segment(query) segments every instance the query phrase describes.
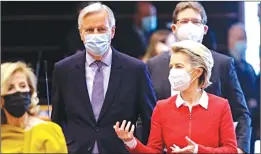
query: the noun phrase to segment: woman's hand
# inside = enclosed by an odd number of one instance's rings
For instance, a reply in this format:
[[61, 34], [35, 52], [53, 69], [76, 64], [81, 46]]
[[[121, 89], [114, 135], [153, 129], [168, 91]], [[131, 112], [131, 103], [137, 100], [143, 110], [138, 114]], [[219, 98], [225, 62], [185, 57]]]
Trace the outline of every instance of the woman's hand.
[[[117, 123], [113, 126], [117, 135], [123, 142], [127, 142], [133, 140], [134, 138], [133, 134], [135, 129], [135, 125], [132, 124], [131, 130], [130, 128], [131, 124], [130, 120], [127, 124], [127, 126], [126, 124], [126, 120], [124, 120], [119, 128], [120, 123], [119, 122], [115, 122]], [[124, 126], [126, 125], [126, 127]]]
[[173, 143], [173, 147], [170, 147], [172, 151], [172, 153], [197, 153], [197, 151], [195, 151], [195, 149], [197, 145], [197, 144], [190, 139], [191, 138], [186, 137], [185, 139], [187, 140], [188, 144], [186, 147], [182, 148], [182, 149], [177, 146], [174, 144]]

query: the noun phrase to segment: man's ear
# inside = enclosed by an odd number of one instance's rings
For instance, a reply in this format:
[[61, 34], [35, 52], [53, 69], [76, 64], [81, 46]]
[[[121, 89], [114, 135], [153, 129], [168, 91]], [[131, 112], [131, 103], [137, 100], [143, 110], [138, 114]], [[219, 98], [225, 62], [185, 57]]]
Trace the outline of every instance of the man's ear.
[[176, 33], [177, 29], [177, 26], [175, 24], [171, 24], [171, 28], [173, 33]]
[[83, 33], [81, 29], [79, 29], [79, 34], [82, 41], [84, 42], [84, 37]]
[[207, 34], [208, 30], [208, 26], [206, 25], [204, 25], [204, 35]]
[[116, 27], [117, 26], [113, 26], [111, 30], [111, 39], [113, 39], [115, 35]]

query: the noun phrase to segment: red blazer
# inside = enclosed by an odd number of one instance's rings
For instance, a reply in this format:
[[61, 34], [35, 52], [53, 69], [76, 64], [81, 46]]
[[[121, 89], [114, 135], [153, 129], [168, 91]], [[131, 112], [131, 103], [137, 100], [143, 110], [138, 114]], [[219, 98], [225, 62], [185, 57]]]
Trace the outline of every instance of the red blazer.
[[182, 105], [177, 109], [176, 102], [177, 95], [164, 100], [158, 101], [158, 102], [153, 112], [151, 123], [151, 130], [147, 146], [143, 145], [140, 141], [137, 140], [137, 146], [133, 149], [129, 149], [130, 152], [135, 153], [162, 153], [165, 145], [169, 154], [172, 150], [169, 148], [175, 144], [181, 148], [185, 148], [188, 144], [185, 138], [187, 136], [193, 141], [198, 144], [198, 153], [237, 153], [237, 148], [236, 137], [233, 122], [232, 116], [230, 108], [228, 101], [222, 98], [218, 97], [214, 95], [208, 94], [209, 99], [208, 108], [206, 109], [198, 105], [192, 108], [191, 118], [190, 116], [189, 107]]

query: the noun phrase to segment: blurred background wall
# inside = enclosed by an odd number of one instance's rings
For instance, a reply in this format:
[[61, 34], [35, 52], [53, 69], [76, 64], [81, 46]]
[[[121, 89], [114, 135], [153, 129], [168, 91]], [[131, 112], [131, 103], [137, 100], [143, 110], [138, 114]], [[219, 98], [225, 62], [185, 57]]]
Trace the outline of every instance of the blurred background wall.
[[[52, 72], [54, 63], [60, 60], [64, 57], [65, 51], [63, 44], [71, 33], [71, 35], [78, 35], [77, 30], [77, 10], [80, 2], [8, 2], [4, 1], [1, 6], [2, 16], [1, 30], [2, 42], [1, 58], [2, 62], [9, 61], [23, 60], [30, 64], [35, 70], [39, 80], [38, 85], [40, 100], [40, 104], [46, 104], [46, 92], [43, 67], [43, 61], [48, 60], [48, 72], [50, 88], [51, 90]], [[217, 51], [221, 53], [227, 53], [227, 36], [228, 28], [234, 23], [240, 21], [245, 22], [245, 2], [227, 1], [221, 2], [223, 1], [214, 2], [210, 2], [202, 2], [208, 17], [208, 25], [211, 31], [213, 31], [216, 37], [217, 47]], [[121, 2], [117, 1], [111, 2], [107, 1], [103, 3], [108, 5], [114, 11], [116, 19], [116, 26], [122, 28], [127, 25], [131, 25], [135, 2]], [[158, 29], [166, 29], [171, 22], [173, 10], [178, 2], [157, 2], [153, 2], [157, 10], [158, 20]], [[123, 35], [125, 33], [118, 33], [116, 28], [116, 36]], [[259, 69], [259, 62], [255, 62], [256, 68]], [[256, 57], [254, 53], [252, 57]]]

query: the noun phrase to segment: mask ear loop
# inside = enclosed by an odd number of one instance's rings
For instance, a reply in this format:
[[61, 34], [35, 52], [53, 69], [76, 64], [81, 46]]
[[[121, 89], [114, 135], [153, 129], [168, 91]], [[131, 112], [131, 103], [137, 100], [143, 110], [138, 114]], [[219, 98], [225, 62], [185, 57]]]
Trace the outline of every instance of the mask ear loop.
[[[196, 91], [197, 92], [203, 91], [202, 90], [201, 86], [200, 88], [197, 88]], [[196, 77], [190, 81], [189, 83], [190, 85], [193, 81], [194, 82], [195, 79], [199, 77]], [[195, 69], [193, 70], [187, 74], [189, 74], [189, 75], [195, 71]]]

